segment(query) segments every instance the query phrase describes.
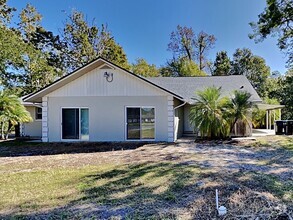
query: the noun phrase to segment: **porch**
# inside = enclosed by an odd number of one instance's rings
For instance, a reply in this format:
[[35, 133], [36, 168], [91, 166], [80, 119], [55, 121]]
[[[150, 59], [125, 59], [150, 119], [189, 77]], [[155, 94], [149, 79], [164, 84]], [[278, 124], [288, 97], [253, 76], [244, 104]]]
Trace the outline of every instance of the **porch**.
[[[260, 110], [264, 110], [266, 111], [266, 130], [271, 130], [274, 131], [274, 124], [275, 120], [281, 120], [281, 113], [282, 115], [281, 109], [285, 107], [284, 105], [279, 105], [267, 104], [262, 103], [257, 105], [257, 106]], [[258, 130], [265, 130], [265, 129], [255, 129]], [[278, 111], [278, 115], [277, 113]]]

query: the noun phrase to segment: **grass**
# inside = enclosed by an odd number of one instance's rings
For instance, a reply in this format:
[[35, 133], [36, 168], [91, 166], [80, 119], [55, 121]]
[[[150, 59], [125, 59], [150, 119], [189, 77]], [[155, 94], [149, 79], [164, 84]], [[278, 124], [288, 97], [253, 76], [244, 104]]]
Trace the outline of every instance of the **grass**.
[[252, 144], [254, 145], [252, 146], [261, 147], [269, 147], [285, 149], [291, 151], [293, 151], [293, 136], [269, 136], [265, 137], [258, 137], [256, 142]]
[[[215, 209], [214, 198], [215, 189], [219, 189], [220, 197], [220, 203], [226, 206], [229, 214], [225, 217], [237, 219], [244, 215], [255, 219], [257, 215], [270, 219], [277, 218], [280, 213], [293, 214], [293, 179], [283, 179], [279, 176], [258, 171], [240, 170], [233, 170], [229, 168], [218, 168], [200, 166], [199, 160], [210, 162], [211, 155], [190, 153], [189, 147], [160, 144], [139, 145], [128, 151], [118, 149], [127, 148], [119, 143], [107, 145], [111, 151], [105, 152], [106, 144], [94, 144], [85, 148], [82, 153], [73, 153], [82, 146], [75, 144], [49, 144], [14, 142], [0, 143], [0, 177], [0, 218], [73, 219], [95, 218], [106, 219], [200, 219], [203, 215], [208, 219], [216, 218], [217, 214]], [[269, 146], [271, 150], [277, 148], [276, 156], [281, 153], [288, 154], [292, 153], [292, 143], [290, 137], [276, 137], [258, 139], [253, 145], [256, 152], [261, 148]], [[282, 162], [274, 157], [270, 160], [266, 157], [255, 160], [250, 160], [250, 164], [265, 166], [273, 166]], [[34, 156], [16, 156], [31, 151], [35, 151]], [[232, 148], [238, 152], [247, 148], [240, 146], [235, 146]], [[96, 148], [105, 148], [101, 153]], [[48, 153], [37, 156], [41, 152]], [[112, 151], [114, 144], [116, 151]], [[13, 157], [2, 157], [8, 155]], [[54, 148], [59, 148], [59, 152]], [[90, 149], [90, 153], [85, 153]]]
[[[0, 181], [1, 193], [0, 210], [5, 211], [11, 215], [24, 215], [42, 210], [54, 209], [54, 208], [92, 203], [105, 206], [131, 206], [138, 210], [143, 207], [140, 205], [149, 205], [155, 201], [163, 203], [176, 202], [183, 195], [181, 195], [192, 182], [196, 180], [202, 171], [195, 167], [184, 167], [171, 163], [157, 163], [153, 164], [145, 164], [114, 166], [112, 164], [101, 166], [87, 166], [80, 168], [54, 168], [37, 171], [30, 171], [8, 172], [1, 174], [2, 177]], [[4, 171], [5, 167], [1, 167], [0, 171]]]

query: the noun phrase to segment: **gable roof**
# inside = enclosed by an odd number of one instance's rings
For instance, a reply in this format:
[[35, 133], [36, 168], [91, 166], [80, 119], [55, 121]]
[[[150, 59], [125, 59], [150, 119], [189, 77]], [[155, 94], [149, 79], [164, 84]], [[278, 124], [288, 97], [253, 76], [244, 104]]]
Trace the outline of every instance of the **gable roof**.
[[135, 77], [154, 87], [155, 87], [175, 97], [180, 100], [191, 104], [195, 103], [194, 97], [196, 96], [195, 91], [199, 91], [212, 86], [221, 87], [223, 96], [227, 96], [231, 95], [234, 90], [240, 90], [242, 89], [248, 92], [252, 95], [250, 100], [254, 102], [263, 102], [246, 77], [242, 75], [220, 76], [191, 77], [154, 77], [146, 78], [133, 73], [101, 57], [98, 57], [97, 59], [81, 67], [74, 71], [69, 74], [62, 77], [51, 84], [35, 92], [24, 97], [23, 102], [42, 102], [42, 97], [60, 88], [70, 82], [80, 77], [94, 69], [102, 66], [107, 65], [114, 69], [119, 69], [130, 75]]
[[248, 92], [252, 95], [249, 101], [258, 102], [263, 102], [259, 96], [246, 77], [242, 75], [232, 75], [230, 76], [216, 76], [194, 77], [154, 77], [148, 78], [150, 81], [166, 89], [183, 97], [186, 102], [190, 104], [195, 103], [194, 97], [196, 97], [195, 91], [199, 91], [211, 86], [220, 87], [222, 88], [222, 95], [227, 96], [231, 95], [234, 90], [243, 90]]
[[108, 65], [114, 69], [119, 69], [139, 79], [150, 85], [155, 87], [183, 101], [183, 97], [175, 93], [152, 82], [145, 78], [135, 74], [101, 57], [98, 57], [98, 58], [85, 65], [70, 73], [69, 74], [62, 77], [54, 82], [39, 90], [33, 93], [28, 95], [24, 98], [24, 102], [40, 102], [42, 101], [42, 97], [60, 88], [70, 82], [80, 77], [94, 69], [100, 67], [104, 64]]

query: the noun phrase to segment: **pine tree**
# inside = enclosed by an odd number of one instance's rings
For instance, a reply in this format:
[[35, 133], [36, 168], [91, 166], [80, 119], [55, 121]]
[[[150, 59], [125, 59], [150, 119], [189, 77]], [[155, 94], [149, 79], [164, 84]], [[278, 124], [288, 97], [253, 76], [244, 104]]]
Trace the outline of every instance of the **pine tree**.
[[231, 62], [228, 56], [226, 51], [221, 51], [217, 53], [216, 58], [214, 64], [214, 70], [212, 74], [213, 75], [217, 76], [230, 75], [231, 67]]

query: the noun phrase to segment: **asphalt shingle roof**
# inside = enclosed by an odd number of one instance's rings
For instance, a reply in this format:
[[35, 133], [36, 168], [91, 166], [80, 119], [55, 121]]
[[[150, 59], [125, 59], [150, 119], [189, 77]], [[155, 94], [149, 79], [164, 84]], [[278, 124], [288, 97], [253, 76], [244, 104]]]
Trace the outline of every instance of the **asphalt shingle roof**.
[[221, 76], [199, 77], [154, 77], [146, 78], [150, 81], [184, 98], [185, 101], [191, 104], [195, 102], [194, 97], [196, 96], [195, 93], [197, 91], [204, 90], [205, 88], [213, 86], [222, 88], [222, 92], [223, 96], [227, 96], [231, 95], [234, 90], [243, 90], [247, 91], [252, 94], [251, 101], [256, 102], [261, 102], [261, 99], [246, 77], [242, 75], [234, 75], [230, 76]]

